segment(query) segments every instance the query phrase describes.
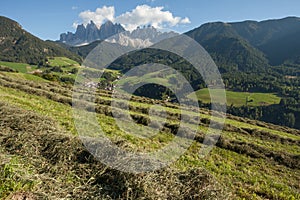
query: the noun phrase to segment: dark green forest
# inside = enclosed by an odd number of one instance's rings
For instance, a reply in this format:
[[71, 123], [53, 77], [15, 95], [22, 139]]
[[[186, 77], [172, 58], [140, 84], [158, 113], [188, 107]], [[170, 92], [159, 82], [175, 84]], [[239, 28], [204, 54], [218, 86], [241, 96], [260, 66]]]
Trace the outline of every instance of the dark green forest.
[[0, 34], [1, 41], [0, 46], [0, 60], [3, 61], [15, 62], [26, 63], [34, 65], [42, 64], [46, 62], [46, 58], [50, 56], [64, 56], [79, 62], [81, 61], [81, 57], [67, 50], [61, 46], [56, 43], [49, 41], [44, 41], [34, 36], [26, 31], [16, 22], [12, 20], [5, 17], [0, 17], [0, 25], [1, 29]]
[[[230, 114], [273, 123], [284, 126], [300, 128], [300, 92], [299, 88], [300, 84], [300, 80], [299, 76], [300, 72], [300, 68], [295, 65], [288, 66], [284, 65], [273, 67], [269, 65], [263, 69], [259, 69], [243, 71], [237, 69], [227, 72], [225, 67], [223, 71], [222, 76], [226, 89], [241, 92], [252, 92], [275, 93], [282, 98], [280, 104], [255, 107], [246, 106], [238, 107], [234, 105], [228, 105], [228, 111]], [[161, 50], [145, 49], [122, 57], [115, 61], [110, 67], [112, 69], [119, 70], [123, 73], [125, 73], [133, 67], [136, 66], [147, 63], [158, 63], [168, 65], [181, 72], [184, 77], [189, 81], [195, 91], [207, 87], [200, 74], [187, 62], [175, 55], [168, 52], [162, 52]], [[169, 94], [168, 89], [162, 86], [147, 85], [135, 92], [137, 95], [149, 97], [158, 99], [162, 99], [165, 94]], [[200, 101], [199, 102], [202, 107], [208, 108], [211, 106]], [[222, 61], [218, 61], [216, 65], [221, 66], [226, 66], [226, 63], [222, 63]], [[152, 90], [157, 91], [154, 93], [148, 93]]]

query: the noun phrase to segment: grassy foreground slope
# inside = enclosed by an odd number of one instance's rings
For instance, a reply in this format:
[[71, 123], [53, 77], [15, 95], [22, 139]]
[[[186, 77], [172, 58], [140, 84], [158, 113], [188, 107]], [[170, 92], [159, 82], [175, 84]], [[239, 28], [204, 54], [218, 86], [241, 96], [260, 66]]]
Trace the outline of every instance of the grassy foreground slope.
[[[201, 120], [194, 142], [187, 152], [177, 161], [167, 168], [156, 172], [134, 175], [120, 172], [105, 166], [96, 160], [87, 152], [77, 136], [71, 114], [72, 94], [70, 86], [33, 78], [36, 76], [4, 72], [0, 72], [0, 159], [0, 198], [7, 199], [16, 199], [21, 196], [36, 199], [56, 199], [60, 198], [73, 199], [219, 199], [300, 199], [300, 131], [228, 115], [221, 138], [211, 153], [203, 159], [198, 156], [209, 121], [209, 114], [208, 110], [190, 111], [183, 113], [192, 117], [200, 114]], [[178, 105], [171, 104], [138, 97], [132, 98], [130, 114], [140, 126], [149, 124], [148, 111], [152, 104], [159, 103], [167, 107], [168, 119], [162, 131], [154, 137], [148, 140], [123, 132], [119, 129], [111, 115], [109, 106], [111, 98], [109, 92], [100, 91], [96, 112], [98, 113], [99, 121], [107, 136], [117, 145], [130, 151], [151, 151], [161, 148], [174, 138], [173, 134], [176, 130], [179, 116]], [[162, 120], [158, 111], [156, 121]], [[195, 131], [193, 126], [189, 126], [189, 131]]]

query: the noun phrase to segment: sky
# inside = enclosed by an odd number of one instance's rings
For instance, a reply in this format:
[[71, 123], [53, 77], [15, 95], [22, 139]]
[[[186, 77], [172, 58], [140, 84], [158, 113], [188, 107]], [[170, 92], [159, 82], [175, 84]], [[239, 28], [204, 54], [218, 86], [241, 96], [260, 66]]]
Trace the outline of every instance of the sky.
[[209, 0], [130, 0], [1, 0], [0, 5], [0, 15], [10, 18], [20, 23], [25, 30], [42, 39], [58, 40], [60, 34], [68, 31], [74, 32], [77, 24], [86, 23], [91, 20], [96, 21], [97, 26], [109, 19], [116, 23], [121, 23], [125, 28], [130, 30], [138, 26], [151, 24], [153, 26], [163, 30], [171, 30], [182, 33], [197, 27], [205, 23], [218, 21], [231, 22], [249, 20], [255, 20], [259, 21], [269, 19], [276, 19], [291, 16], [296, 16], [300, 17], [300, 0], [268, 0], [264, 1], [258, 0]]

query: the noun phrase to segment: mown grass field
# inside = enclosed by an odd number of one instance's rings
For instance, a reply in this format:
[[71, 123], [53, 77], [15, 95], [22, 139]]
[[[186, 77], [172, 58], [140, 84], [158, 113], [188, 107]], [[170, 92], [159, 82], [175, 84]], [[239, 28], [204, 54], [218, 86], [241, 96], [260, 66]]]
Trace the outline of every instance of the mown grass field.
[[53, 58], [48, 58], [49, 65], [52, 66], [61, 66], [59, 67], [66, 66], [80, 66], [78, 65], [80, 64], [75, 61], [65, 57], [51, 57]]
[[0, 65], [5, 66], [18, 71], [22, 73], [25, 73], [30, 72], [36, 69], [37, 67], [38, 66], [31, 65], [24, 63], [20, 63], [8, 62], [0, 61]]
[[[203, 158], [198, 155], [200, 151], [210, 117], [208, 110], [187, 110], [181, 113], [178, 105], [139, 97], [132, 98], [130, 113], [140, 128], [149, 124], [148, 110], [156, 103], [164, 106], [168, 117], [163, 129], [153, 137], [148, 139], [142, 138], [121, 130], [112, 116], [110, 107], [111, 93], [106, 91], [99, 91], [96, 109], [98, 121], [107, 136], [114, 144], [129, 151], [149, 152], [162, 148], [170, 142], [174, 137], [180, 114], [187, 115], [192, 119], [196, 116], [201, 116], [200, 123], [189, 125], [187, 131], [196, 132], [195, 139], [188, 151], [169, 167], [155, 172], [136, 175], [120, 172], [106, 166], [95, 160], [91, 154], [87, 152], [80, 141], [74, 124], [72, 110], [72, 91], [70, 86], [47, 81], [29, 74], [0, 72], [0, 125], [1, 129], [0, 138], [0, 198], [11, 199], [17, 196], [30, 196], [40, 199], [56, 199], [60, 198], [81, 199], [219, 199], [300, 199], [300, 131], [256, 121], [228, 115], [221, 137], [212, 152]], [[158, 109], [153, 120], [160, 121], [164, 119]], [[86, 126], [90, 127], [95, 125], [86, 119]], [[116, 100], [121, 104], [123, 99]]]
[[[227, 105], [241, 106], [246, 105], [246, 100], [248, 99], [248, 103], [247, 104], [250, 106], [262, 106], [274, 104], [278, 104], [279, 103], [281, 98], [271, 93], [254, 93], [244, 92], [226, 91]], [[211, 101], [209, 90], [207, 88], [196, 91], [196, 94], [199, 100], [203, 101], [205, 103], [210, 103]], [[220, 95], [220, 89], [212, 89], [211, 92], [218, 98]]]

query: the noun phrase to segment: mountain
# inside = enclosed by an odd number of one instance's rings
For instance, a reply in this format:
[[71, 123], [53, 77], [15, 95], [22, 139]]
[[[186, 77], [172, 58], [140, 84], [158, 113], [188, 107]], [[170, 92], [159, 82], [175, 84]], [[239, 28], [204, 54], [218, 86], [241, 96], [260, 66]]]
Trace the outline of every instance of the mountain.
[[237, 70], [242, 71], [255, 71], [265, 69], [269, 65], [267, 60], [264, 54], [253, 46], [246, 40], [242, 37], [237, 34], [230, 24], [219, 22], [214, 23], [208, 23], [201, 26], [200, 27], [186, 33], [189, 36], [194, 39], [202, 45], [208, 52], [212, 57], [221, 70], [221, 72], [233, 71]]
[[53, 56], [62, 56], [67, 57], [74, 60], [79, 61], [81, 60], [80, 57], [73, 53], [72, 53], [59, 45], [49, 41], [44, 41], [34, 36], [23, 29], [20, 24], [6, 17], [0, 16], [0, 60], [4, 61], [19, 62], [27, 63], [32, 64], [37, 64], [42, 61], [46, 59], [46, 57]]
[[176, 36], [177, 34], [174, 32], [161, 32], [154, 28], [155, 27], [149, 26], [139, 27], [131, 32], [126, 30], [119, 24], [114, 24], [110, 21], [108, 21], [102, 25], [98, 28], [92, 20], [86, 27], [82, 24], [77, 26], [77, 29], [75, 33], [70, 32], [61, 34], [59, 42], [72, 46], [84, 46], [92, 43], [99, 40], [105, 40], [108, 42], [115, 43], [119, 44], [123, 46], [129, 46], [137, 48], [143, 48], [147, 47], [164, 39]]
[[[90, 43], [90, 44], [79, 46], [71, 46], [65, 45], [65, 49], [66, 48], [72, 52], [75, 53], [83, 58], [84, 58], [95, 48], [104, 40], [97, 40], [95, 41]], [[62, 44], [63, 46], [63, 43]]]
[[[95, 41], [90, 43], [90, 44], [79, 46], [71, 46], [61, 43], [59, 44], [61, 45], [65, 48], [66, 48], [70, 51], [74, 53], [75, 53], [83, 58], [86, 58], [91, 51], [95, 48], [102, 42], [104, 42], [104, 40], [97, 40]], [[117, 49], [123, 49], [128, 50], [132, 49], [133, 51], [133, 48], [129, 46], [124, 46], [117, 43], [113, 44], [112, 45]], [[108, 57], [111, 55], [107, 55]], [[109, 52], [108, 50], [107, 52]]]
[[148, 47], [156, 43], [165, 39], [173, 37], [179, 34], [176, 33], [171, 31], [172, 32], [161, 32], [151, 26], [147, 26], [143, 27], [139, 27], [131, 32], [129, 31], [124, 31], [105, 40], [112, 43], [117, 43], [123, 46], [129, 46], [137, 48], [143, 48]]
[[[148, 26], [146, 27], [139, 27], [133, 31], [132, 32], [126, 31], [120, 33], [106, 39], [105, 41], [111, 43], [115, 43], [116, 45], [131, 48], [131, 47], [138, 48], [143, 48], [148, 47], [162, 40], [176, 36], [178, 34], [174, 32], [161, 32], [154, 28], [155, 27]], [[78, 46], [72, 46], [60, 41], [57, 41], [56, 43], [74, 53], [75, 53], [83, 58], [84, 58], [98, 45], [105, 40], [95, 40], [95, 41], [85, 44]]]
[[[222, 63], [226, 60], [225, 64], [235, 63], [240, 67], [252, 67], [251, 62], [255, 64], [256, 67], [260, 68], [265, 67], [267, 63], [271, 65], [280, 65], [288, 61], [297, 61], [300, 54], [300, 18], [294, 17], [287, 17], [287, 18], [272, 20], [268, 20], [259, 22], [255, 21], [248, 21], [232, 23], [228, 23], [218, 22], [205, 24], [193, 30], [185, 33], [195, 39], [201, 44], [215, 57], [217, 62]], [[240, 53], [232, 52], [234, 48], [239, 49]], [[248, 59], [248, 55], [253, 58]], [[244, 59], [244, 63], [240, 62]]]
[[114, 24], [110, 21], [108, 21], [103, 24], [102, 24], [99, 29], [96, 24], [92, 21], [90, 23], [85, 26], [82, 24], [77, 26], [76, 32], [74, 33], [69, 32], [61, 34], [60, 36], [60, 40], [59, 41], [66, 44], [74, 46], [86, 44], [93, 42], [97, 40], [103, 40], [118, 33], [125, 31], [125, 29], [119, 24]]
[[[222, 74], [223, 73], [236, 71], [249, 72], [260, 72], [265, 71], [271, 66], [286, 64], [293, 65], [299, 65], [300, 61], [300, 19], [295, 17], [288, 17], [283, 19], [260, 21], [262, 22], [252, 21], [247, 21], [231, 23], [217, 22], [211, 23], [207, 23], [195, 29], [185, 33], [197, 41], [208, 51], [219, 67]], [[74, 39], [72, 45], [76, 44], [91, 43], [97, 36], [100, 29], [102, 32], [103, 38], [107, 37], [106, 41], [113, 43], [117, 43], [124, 46], [129, 46], [137, 48], [144, 48], [162, 40], [177, 35], [173, 32], [163, 33], [150, 26], [135, 29], [131, 32], [124, 30], [108, 38], [110, 34], [105, 35], [104, 32], [108, 33], [115, 25], [108, 21], [99, 28], [92, 22], [85, 27], [83, 25], [79, 25], [75, 34], [69, 33], [69, 37]], [[87, 55], [91, 46], [85, 47], [83, 55]], [[64, 39], [67, 35], [62, 34], [61, 40], [68, 44]], [[111, 34], [119, 31], [116, 28]], [[77, 38], [88, 38], [83, 40]]]

